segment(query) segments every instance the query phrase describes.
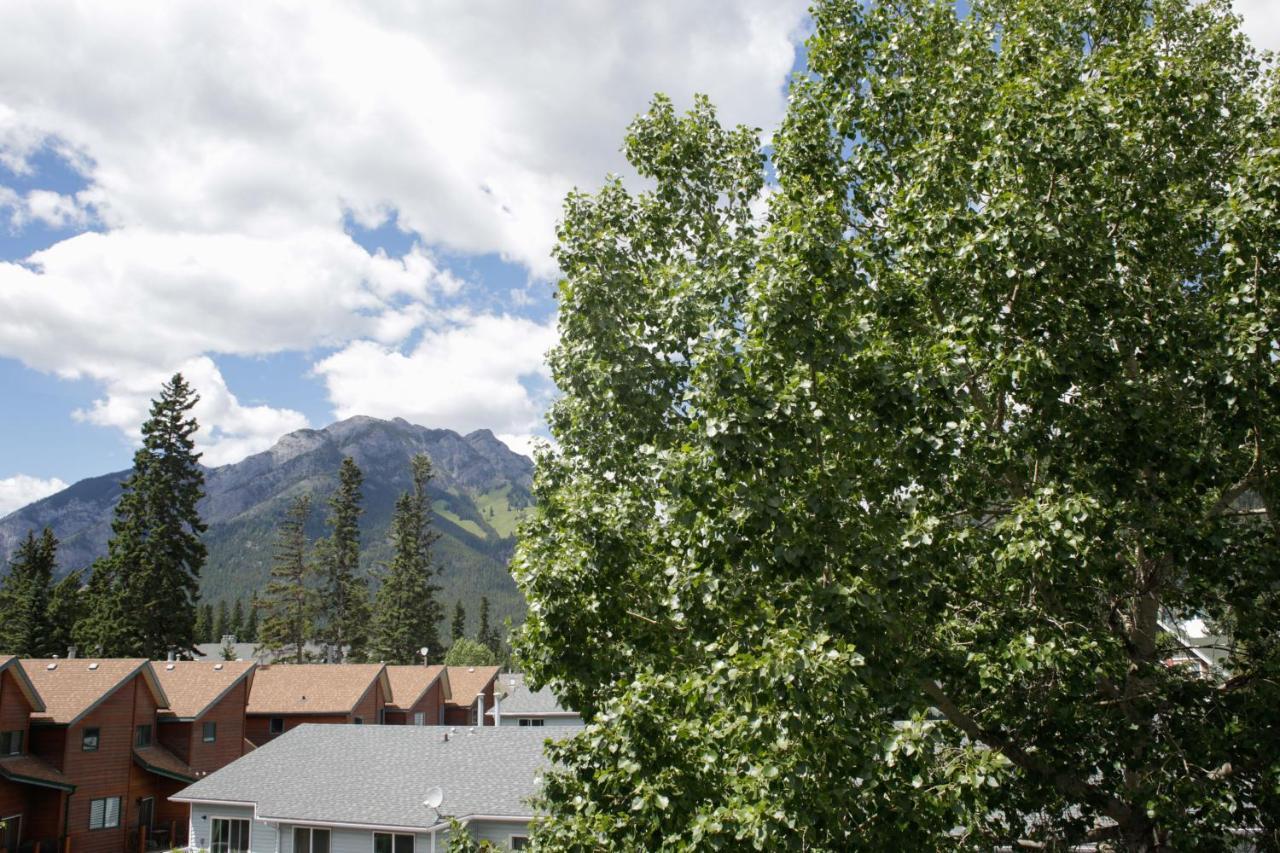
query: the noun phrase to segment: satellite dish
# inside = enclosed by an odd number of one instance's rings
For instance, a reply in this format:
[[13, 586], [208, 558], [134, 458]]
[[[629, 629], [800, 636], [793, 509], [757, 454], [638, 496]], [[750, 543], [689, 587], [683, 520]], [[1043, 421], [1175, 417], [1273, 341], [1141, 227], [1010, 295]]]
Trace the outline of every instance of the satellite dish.
[[429, 808], [436, 809], [440, 806], [443, 800], [443, 792], [440, 786], [436, 786], [429, 789], [426, 793], [426, 797], [423, 804]]
[[419, 649], [419, 653], [423, 658], [427, 657], [429, 652], [429, 648], [425, 646]]

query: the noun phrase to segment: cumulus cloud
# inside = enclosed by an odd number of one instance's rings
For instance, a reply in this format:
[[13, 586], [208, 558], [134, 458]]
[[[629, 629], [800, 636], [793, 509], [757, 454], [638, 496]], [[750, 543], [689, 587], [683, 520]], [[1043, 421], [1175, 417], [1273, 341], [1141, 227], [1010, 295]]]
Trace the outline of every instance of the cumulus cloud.
[[317, 364], [315, 370], [325, 381], [340, 418], [360, 413], [380, 417], [400, 416], [419, 423], [465, 432], [486, 427], [500, 434], [529, 437], [538, 426], [545, 401], [536, 389], [548, 379], [543, 357], [555, 340], [555, 326], [508, 315], [465, 315], [452, 318], [448, 326], [427, 332], [409, 353], [359, 340]]
[[[625, 171], [619, 148], [623, 127], [660, 90], [687, 104], [694, 91], [709, 93], [728, 122], [771, 128], [786, 107], [783, 89], [807, 0], [664, 0], [639, 4], [453, 2], [438, 4], [312, 2], [298, 5], [124, 0], [106, 5], [49, 0], [8, 10], [0, 40], [0, 162], [15, 173], [33, 175], [36, 152], [50, 148], [82, 175], [87, 186], [71, 195], [43, 189], [0, 196], [12, 222], [101, 229], [69, 238], [19, 263], [0, 263], [0, 353], [56, 375], [98, 379], [105, 395], [79, 416], [133, 432], [159, 377], [181, 367], [200, 370], [199, 391], [224, 403], [209, 407], [208, 461], [259, 447], [269, 433], [300, 423], [298, 412], [239, 404], [208, 356], [338, 348], [319, 367], [337, 413], [401, 415], [435, 425], [487, 427], [515, 436], [535, 430], [543, 401], [529, 389], [552, 329], [512, 316], [458, 314], [463, 283], [439, 267], [432, 250], [497, 254], [542, 278], [555, 272], [549, 254], [562, 198], [574, 186], [597, 186], [608, 171]], [[421, 245], [402, 259], [367, 252], [344, 232], [347, 219], [372, 229], [392, 218]], [[512, 311], [527, 301], [512, 293]]]
[[43, 479], [21, 474], [7, 478], [0, 478], [0, 518], [35, 501], [67, 488], [68, 484], [57, 478]]

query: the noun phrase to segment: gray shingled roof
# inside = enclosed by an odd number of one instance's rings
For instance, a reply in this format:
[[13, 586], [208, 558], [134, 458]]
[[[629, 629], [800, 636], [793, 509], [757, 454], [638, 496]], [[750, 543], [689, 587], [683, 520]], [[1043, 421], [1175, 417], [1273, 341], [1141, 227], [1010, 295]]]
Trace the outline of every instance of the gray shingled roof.
[[[575, 711], [569, 711], [561, 707], [553, 693], [546, 687], [532, 692], [522, 677], [505, 674], [499, 677], [496, 687], [506, 693], [500, 701], [500, 711], [502, 715], [521, 716], [577, 715]], [[494, 711], [490, 709], [486, 716], [494, 717]]]
[[435, 812], [422, 804], [428, 790], [438, 785], [444, 792], [440, 815], [460, 817], [471, 815], [533, 816], [527, 801], [537, 790], [536, 778], [547, 765], [542, 746], [548, 737], [573, 735], [574, 727], [552, 732], [544, 728], [366, 726], [313, 724], [299, 726], [179, 792], [174, 800], [254, 802], [260, 819], [349, 823], [429, 829], [439, 821]]

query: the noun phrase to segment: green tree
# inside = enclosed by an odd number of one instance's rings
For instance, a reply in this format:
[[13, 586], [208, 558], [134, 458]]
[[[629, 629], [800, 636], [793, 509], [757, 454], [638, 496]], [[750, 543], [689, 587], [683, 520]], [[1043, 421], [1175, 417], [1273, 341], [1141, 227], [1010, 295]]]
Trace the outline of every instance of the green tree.
[[203, 495], [204, 476], [193, 443], [198, 424], [189, 414], [200, 398], [178, 373], [162, 387], [142, 428], [143, 446], [135, 453], [132, 472], [123, 485], [123, 494], [116, 505], [106, 556], [95, 562], [89, 586], [88, 613], [80, 629], [92, 648], [104, 655], [162, 658], [172, 649], [187, 654], [193, 646], [199, 575], [207, 553], [200, 535], [206, 530], [196, 506]]
[[244, 630], [244, 640], [247, 642], [257, 642], [259, 626], [259, 612], [258, 614], [259, 603], [256, 596], [251, 599], [248, 616]]
[[311, 498], [304, 493], [293, 500], [277, 533], [271, 578], [258, 605], [263, 613], [257, 641], [259, 649], [268, 651], [286, 661], [303, 664], [307, 659], [306, 643], [314, 631], [314, 619], [317, 608], [316, 594], [310, 583], [315, 570], [309, 559], [306, 529], [311, 513]]
[[233, 606], [229, 624], [228, 633], [235, 635], [239, 641], [244, 637], [245, 627], [245, 617], [243, 603], [241, 599], [237, 598]]
[[453, 643], [446, 654], [443, 663], [448, 666], [495, 666], [498, 660], [492, 650], [486, 646], [472, 639], [461, 637]]
[[221, 643], [224, 637], [229, 634], [230, 626], [230, 618], [227, 604], [225, 599], [219, 601], [213, 623], [213, 629], [214, 639], [211, 641]]
[[321, 610], [320, 628], [323, 640], [334, 649], [334, 662], [342, 662], [345, 656], [356, 661], [363, 659], [369, 631], [370, 614], [368, 582], [359, 572], [361, 493], [363, 474], [352, 457], [344, 457], [339, 472], [339, 487], [329, 501], [330, 515], [327, 522], [332, 532], [328, 541], [320, 551], [318, 561], [322, 568], [324, 588], [320, 604]]
[[[1275, 848], [1280, 817], [1280, 634], [1280, 371], [1276, 367], [1280, 286], [1280, 99], [1222, 2], [1051, 0], [975, 0], [963, 16], [949, 3], [832, 1], [817, 4], [808, 73], [797, 78], [770, 162], [777, 181], [762, 212], [763, 157], [751, 131], [722, 129], [705, 101], [681, 118], [663, 98], [631, 127], [626, 154], [653, 189], [632, 193], [613, 180], [596, 195], [570, 195], [560, 233], [560, 340], [549, 359], [561, 396], [549, 416], [560, 452], [539, 454], [535, 504], [514, 567], [530, 609], [517, 649], [529, 673], [593, 723], [552, 750], [561, 767], [547, 775], [538, 842], [552, 849], [983, 849], [1104, 842], [1122, 850], [1235, 850], [1244, 827]], [[1182, 650], [1161, 621], [1195, 613], [1232, 627], [1230, 673], [1205, 679], [1166, 662]]]
[[451, 624], [451, 641], [455, 643], [460, 639], [465, 637], [466, 615], [462, 601], [460, 599], [456, 602]]
[[373, 659], [398, 664], [413, 664], [421, 648], [425, 647], [438, 657], [441, 645], [437, 628], [444, 612], [435, 597], [440, 588], [431, 581], [436, 573], [431, 556], [431, 546], [439, 536], [431, 527], [431, 503], [427, 491], [432, 475], [430, 459], [423, 453], [412, 458], [412, 491], [402, 494], [397, 500], [391, 526], [393, 559], [385, 568], [377, 595], [369, 648]]
[[27, 657], [44, 657], [54, 654], [63, 654], [65, 650], [52, 645], [49, 604], [58, 543], [51, 530], [46, 527], [38, 538], [32, 530], [19, 544], [10, 563], [9, 572], [0, 582], [0, 613], [4, 614], [0, 622], [0, 652]]
[[77, 624], [84, 618], [86, 601], [82, 586], [83, 579], [81, 571], [74, 571], [52, 586], [49, 598], [48, 613], [49, 632], [47, 654], [63, 656], [67, 654], [70, 646], [77, 642], [75, 631]]
[[207, 602], [198, 606], [196, 619], [193, 631], [195, 638], [197, 644], [211, 642], [210, 637], [213, 630], [212, 617], [212, 607]]
[[490, 604], [487, 596], [482, 596], [479, 620], [479, 628], [476, 640], [491, 650], [496, 658], [500, 653], [501, 643], [497, 629], [490, 624]]

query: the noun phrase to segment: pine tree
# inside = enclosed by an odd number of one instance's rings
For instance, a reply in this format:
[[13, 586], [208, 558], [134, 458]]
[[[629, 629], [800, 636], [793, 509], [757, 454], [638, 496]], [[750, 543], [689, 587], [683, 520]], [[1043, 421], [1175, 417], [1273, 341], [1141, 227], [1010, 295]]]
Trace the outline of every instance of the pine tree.
[[[294, 499], [277, 534], [271, 580], [258, 604], [264, 615], [258, 628], [260, 649], [284, 655], [283, 660], [300, 663], [307, 660], [306, 643], [312, 632], [315, 609], [315, 593], [308, 583], [314, 567], [308, 562], [306, 528], [311, 512], [311, 496], [303, 494]], [[255, 606], [250, 619], [256, 620], [258, 610]]]
[[206, 529], [196, 507], [203, 494], [203, 476], [193, 438], [199, 424], [188, 414], [200, 399], [179, 373], [162, 387], [142, 428], [143, 444], [134, 457], [133, 470], [116, 507], [107, 555], [95, 563], [89, 586], [89, 611], [79, 629], [100, 655], [163, 658], [170, 649], [189, 652], [193, 646], [199, 575], [207, 553], [200, 536]]
[[245, 617], [243, 603], [241, 599], [237, 598], [233, 608], [228, 633], [237, 637], [237, 640], [245, 640]]
[[75, 626], [84, 617], [85, 603], [85, 595], [82, 589], [83, 576], [79, 570], [69, 574], [51, 588], [48, 609], [48, 641], [46, 651], [48, 655], [66, 655], [71, 645], [75, 644]]
[[465, 636], [466, 613], [461, 598], [456, 602], [451, 627], [451, 640], [455, 643]]
[[491, 650], [496, 657], [500, 651], [500, 641], [497, 630], [490, 625], [490, 605], [487, 597], [481, 596], [480, 622], [477, 641]]
[[361, 507], [363, 474], [351, 457], [344, 457], [339, 474], [339, 488], [330, 500], [330, 515], [327, 522], [332, 532], [320, 554], [323, 571], [324, 596], [322, 602], [323, 614], [321, 630], [324, 641], [332, 647], [335, 662], [340, 662], [346, 657], [355, 660], [362, 660], [367, 642], [370, 613], [367, 581], [359, 575], [359, 553], [360, 545], [359, 518], [363, 511]]
[[50, 647], [49, 603], [58, 542], [47, 526], [38, 539], [33, 531], [20, 543], [10, 564], [10, 572], [0, 583], [0, 613], [4, 617], [0, 622], [0, 652], [29, 657], [43, 657], [58, 650]]
[[248, 618], [244, 630], [246, 642], [257, 642], [259, 626], [259, 603], [256, 597], [251, 600]]
[[211, 607], [207, 604], [203, 604], [197, 608], [197, 614], [194, 629], [195, 640], [197, 644], [210, 642], [209, 637], [212, 631], [212, 614]]
[[419, 454], [412, 459], [413, 489], [398, 498], [392, 523], [393, 560], [386, 567], [378, 593], [370, 641], [370, 651], [374, 659], [397, 664], [413, 664], [421, 647], [439, 656], [440, 644], [437, 626], [444, 613], [434, 597], [440, 588], [432, 583], [434, 572], [431, 559], [431, 546], [439, 536], [430, 526], [431, 504], [426, 490], [433, 474], [427, 455]]
[[229, 633], [230, 623], [229, 611], [225, 600], [220, 600], [217, 606], [216, 614], [213, 624], [213, 639], [210, 641], [221, 643], [224, 637]]

